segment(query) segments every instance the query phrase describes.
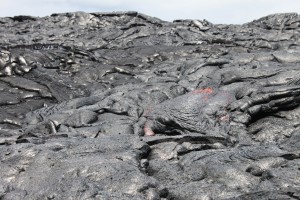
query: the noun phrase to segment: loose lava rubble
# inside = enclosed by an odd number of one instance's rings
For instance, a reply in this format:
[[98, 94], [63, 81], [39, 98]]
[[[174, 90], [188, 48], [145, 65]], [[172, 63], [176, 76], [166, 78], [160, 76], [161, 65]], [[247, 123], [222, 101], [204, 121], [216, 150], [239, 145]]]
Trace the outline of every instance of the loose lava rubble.
[[0, 199], [18, 200], [63, 199], [172, 199], [177, 200], [198, 199], [300, 199], [300, 15], [295, 13], [270, 15], [242, 25], [213, 24], [205, 20], [178, 20], [167, 22], [135, 12], [91, 13], [76, 12], [57, 14], [42, 18], [26, 16], [0, 18], [0, 161]]

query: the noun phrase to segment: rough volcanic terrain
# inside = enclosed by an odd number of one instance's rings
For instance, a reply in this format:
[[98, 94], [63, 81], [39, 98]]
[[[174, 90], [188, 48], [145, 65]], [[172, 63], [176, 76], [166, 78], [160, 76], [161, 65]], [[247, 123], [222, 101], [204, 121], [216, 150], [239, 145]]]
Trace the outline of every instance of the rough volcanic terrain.
[[135, 12], [91, 13], [76, 12], [51, 15], [47, 17], [20, 16], [0, 18], [0, 199], [6, 200], [117, 199], [131, 200], [144, 199], [152, 200], [165, 199], [173, 200], [252, 199], [300, 199], [300, 16], [295, 13], [270, 15], [242, 25], [213, 24], [205, 20], [177, 20], [169, 22]]

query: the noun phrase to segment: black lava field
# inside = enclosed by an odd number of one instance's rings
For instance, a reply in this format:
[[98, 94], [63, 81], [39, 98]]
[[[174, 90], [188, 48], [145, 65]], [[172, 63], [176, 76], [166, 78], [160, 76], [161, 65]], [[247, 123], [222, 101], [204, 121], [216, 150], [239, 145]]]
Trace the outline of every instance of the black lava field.
[[293, 13], [271, 15], [240, 25], [213, 24], [206, 20], [177, 20], [169, 22], [135, 12], [91, 13], [78, 12], [55, 14], [45, 17], [20, 16], [0, 18], [0, 200], [61, 200], [65, 199], [104, 200], [156, 200], [281, 199], [300, 199], [300, 15]]

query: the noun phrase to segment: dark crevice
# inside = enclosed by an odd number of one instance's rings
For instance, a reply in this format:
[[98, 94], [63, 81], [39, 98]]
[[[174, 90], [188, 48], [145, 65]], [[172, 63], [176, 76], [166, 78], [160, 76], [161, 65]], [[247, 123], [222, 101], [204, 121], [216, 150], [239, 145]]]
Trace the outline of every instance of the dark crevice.
[[180, 144], [184, 142], [189, 142], [195, 144], [212, 144], [217, 142], [223, 144], [223, 145], [227, 145], [227, 142], [225, 138], [219, 137], [210, 136], [192, 135], [180, 135], [176, 136], [158, 136], [146, 137], [142, 138], [143, 140], [144, 141], [151, 146], [156, 144], [168, 142], [176, 142]]

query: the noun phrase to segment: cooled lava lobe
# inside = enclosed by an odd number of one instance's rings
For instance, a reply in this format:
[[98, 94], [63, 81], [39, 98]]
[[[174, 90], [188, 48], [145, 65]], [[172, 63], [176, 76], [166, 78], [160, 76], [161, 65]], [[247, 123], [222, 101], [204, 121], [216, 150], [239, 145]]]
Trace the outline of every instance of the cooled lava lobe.
[[178, 20], [167, 22], [135, 12], [89, 13], [78, 12], [57, 14], [42, 18], [27, 16], [0, 18], [0, 162], [0, 199], [206, 199], [300, 199], [300, 193], [300, 78], [300, 16], [295, 13], [270, 15], [243, 25], [233, 25], [213, 24], [205, 20]]

